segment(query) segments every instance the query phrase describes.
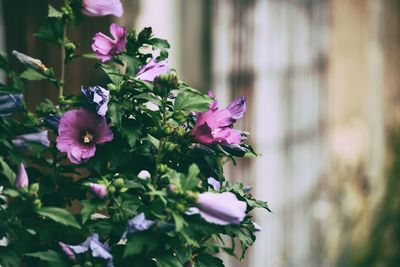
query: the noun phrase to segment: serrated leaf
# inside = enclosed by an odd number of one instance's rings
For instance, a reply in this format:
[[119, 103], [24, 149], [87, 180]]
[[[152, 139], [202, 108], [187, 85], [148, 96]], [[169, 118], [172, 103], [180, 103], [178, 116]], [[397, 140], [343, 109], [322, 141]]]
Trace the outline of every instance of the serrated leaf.
[[41, 215], [66, 226], [70, 226], [78, 229], [82, 228], [80, 226], [73, 215], [69, 212], [67, 210], [55, 207], [45, 207], [38, 209], [36, 212]]
[[54, 251], [50, 250], [46, 251], [44, 251], [32, 253], [25, 254], [25, 256], [39, 258], [40, 260], [48, 262], [49, 264], [53, 264], [50, 266], [54, 266], [67, 267], [68, 265], [64, 260], [64, 258], [58, 253]]
[[213, 101], [210, 97], [203, 94], [198, 93], [194, 93], [187, 91], [183, 92], [181, 92], [177, 97], [174, 103], [174, 106], [175, 110], [191, 111], [196, 112], [203, 112], [208, 110], [209, 108], [209, 104]]
[[130, 236], [127, 242], [124, 252], [123, 256], [124, 258], [129, 256], [142, 254], [143, 253], [152, 251], [157, 247], [158, 241], [152, 233], [146, 232], [138, 232], [140, 233], [135, 233]]
[[82, 219], [82, 224], [84, 224], [90, 217], [94, 212], [103, 208], [104, 208], [104, 204], [102, 203], [97, 202], [94, 200], [82, 200], [81, 203], [83, 207], [81, 211]]
[[181, 267], [182, 265], [180, 261], [177, 257], [170, 255], [162, 255], [155, 258], [157, 267]]
[[200, 171], [197, 165], [196, 164], [192, 164], [189, 168], [188, 174], [186, 177], [182, 177], [181, 180], [181, 185], [183, 190], [185, 191], [190, 190], [197, 186], [201, 180], [197, 177], [200, 172]]

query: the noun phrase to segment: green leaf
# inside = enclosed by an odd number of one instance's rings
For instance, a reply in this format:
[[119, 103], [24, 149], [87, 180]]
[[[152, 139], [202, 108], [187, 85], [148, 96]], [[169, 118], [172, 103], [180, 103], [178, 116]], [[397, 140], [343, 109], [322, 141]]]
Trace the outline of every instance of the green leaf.
[[9, 166], [3, 159], [1, 156], [0, 159], [1, 172], [9, 181], [12, 186], [15, 184], [16, 175]]
[[162, 104], [161, 100], [154, 95], [147, 93], [141, 93], [143, 94], [135, 95], [134, 98], [135, 98], [147, 100], [155, 104], [160, 107], [162, 106]]
[[192, 93], [194, 92], [184, 91], [186, 92], [181, 92], [177, 97], [175, 101], [174, 106], [175, 110], [192, 111], [196, 112], [200, 112], [207, 111], [212, 100], [210, 97], [200, 93]]
[[143, 140], [146, 140], [152, 143], [155, 147], [156, 148], [158, 149], [159, 145], [159, 143], [160, 141], [156, 138], [149, 134], [148, 133], [147, 137], [143, 138]]
[[61, 18], [63, 14], [52, 6], [50, 4], [48, 7], [48, 17], [50, 17]]
[[20, 258], [12, 248], [2, 247], [0, 247], [0, 266], [15, 267], [21, 266], [20, 265]]
[[199, 184], [200, 180], [197, 176], [199, 175], [200, 171], [197, 165], [195, 164], [191, 164], [193, 165], [190, 165], [187, 177], [183, 178], [181, 178], [181, 185], [183, 190], [185, 191], [190, 190], [197, 186]]
[[199, 254], [195, 259], [195, 266], [198, 267], [224, 267], [223, 261], [220, 259], [211, 255], [207, 254]]
[[114, 124], [119, 130], [121, 127], [122, 117], [122, 113], [120, 110], [120, 106], [116, 103], [110, 103], [108, 106], [109, 113], [108, 111], [108, 113], [110, 117], [112, 124]]
[[180, 246], [175, 249], [175, 252], [181, 263], [181, 264], [185, 264], [190, 258], [192, 254], [192, 252], [191, 248], [182, 246]]
[[103, 208], [104, 208], [104, 204], [94, 200], [82, 200], [81, 203], [83, 207], [81, 211], [82, 219], [82, 224], [84, 224], [90, 217], [94, 212]]
[[48, 79], [46, 76], [38, 72], [33, 69], [27, 69], [22, 73], [20, 74], [20, 78], [32, 81], [37, 81], [41, 80]]
[[63, 38], [64, 24], [62, 20], [60, 18], [56, 17], [49, 17], [39, 29], [39, 30], [34, 36], [42, 39], [45, 41], [56, 44], [60, 46], [63, 44]]
[[4, 195], [14, 198], [20, 196], [20, 195], [19, 191], [9, 188], [7, 188], [1, 193]]
[[182, 267], [182, 264], [178, 258], [174, 256], [170, 255], [162, 255], [155, 258], [157, 267]]
[[173, 211], [172, 215], [174, 219], [175, 223], [176, 231], [180, 231], [186, 224], [187, 226], [187, 224], [182, 216], [174, 212]]
[[54, 221], [64, 225], [73, 227], [79, 229], [81, 228], [75, 218], [71, 213], [64, 209], [53, 207], [44, 207], [37, 210], [37, 213]]
[[58, 253], [54, 251], [50, 250], [46, 251], [44, 251], [32, 253], [25, 254], [25, 256], [39, 258], [40, 260], [48, 262], [52, 266], [67, 267], [68, 265], [64, 260], [64, 258]]
[[157, 246], [158, 245], [158, 241], [154, 235], [155, 234], [153, 234], [149, 232], [138, 232], [140, 233], [135, 233], [131, 235], [128, 239], [125, 250], [123, 256], [124, 258], [133, 255], [138, 255], [146, 252], [150, 252], [154, 250]]
[[118, 86], [122, 81], [123, 80], [123, 76], [115, 65], [111, 64], [105, 64], [99, 63], [95, 65], [99, 67], [107, 74], [107, 75], [111, 81], [113, 83]]

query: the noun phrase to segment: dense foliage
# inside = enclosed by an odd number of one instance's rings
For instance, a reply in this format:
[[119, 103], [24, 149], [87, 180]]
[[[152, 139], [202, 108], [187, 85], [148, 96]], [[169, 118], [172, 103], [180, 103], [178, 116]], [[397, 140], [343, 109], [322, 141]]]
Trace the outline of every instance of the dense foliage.
[[[253, 199], [248, 188], [239, 183], [229, 183], [223, 175], [222, 164], [228, 159], [256, 155], [250, 145], [244, 143], [248, 133], [233, 129], [233, 123], [244, 115], [246, 103], [244, 98], [239, 98], [226, 108], [219, 108], [212, 93], [206, 95], [179, 80], [175, 71], [168, 66], [168, 41], [153, 37], [150, 27], [139, 32], [129, 31], [115, 23], [110, 26], [113, 39], [99, 32], [93, 39], [93, 54], [79, 55], [75, 53], [77, 45], [67, 38], [67, 25], [78, 26], [84, 16], [122, 15], [122, 7], [120, 1], [90, 0], [82, 1], [70, 0], [59, 11], [49, 5], [48, 17], [35, 36], [62, 48], [62, 60], [66, 64], [78, 57], [97, 58], [96, 67], [106, 73], [109, 80], [105, 84], [82, 89], [79, 95], [63, 96], [64, 74], [58, 75], [39, 60], [15, 51], [13, 53], [27, 68], [22, 74], [10, 70], [5, 53], [0, 55], [0, 69], [7, 74], [7, 83], [0, 85], [0, 183], [1, 187], [0, 236], [5, 244], [0, 247], [0, 265], [5, 266], [145, 266], [169, 267], [178, 266], [223, 266], [223, 262], [214, 254], [224, 251], [235, 256], [235, 239], [241, 244], [241, 254], [237, 256], [242, 259], [246, 249], [253, 244], [258, 228], [249, 212], [255, 208], [268, 209], [267, 203]], [[61, 92], [57, 104], [45, 99], [34, 112], [27, 111], [23, 96], [25, 80], [50, 82]]]

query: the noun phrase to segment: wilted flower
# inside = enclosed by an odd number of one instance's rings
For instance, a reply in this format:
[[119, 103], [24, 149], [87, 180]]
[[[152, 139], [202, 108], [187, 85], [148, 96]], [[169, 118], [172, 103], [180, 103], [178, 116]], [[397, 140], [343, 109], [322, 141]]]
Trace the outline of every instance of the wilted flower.
[[19, 110], [22, 104], [23, 94], [17, 93], [19, 94], [13, 94], [4, 92], [0, 92], [0, 116], [3, 115], [8, 115], [17, 110]]
[[121, 17], [123, 13], [123, 9], [122, 4], [120, 0], [84, 0], [82, 1], [83, 7], [83, 13], [88, 16], [98, 16], [113, 15], [119, 17]]
[[155, 221], [150, 220], [146, 220], [145, 215], [143, 212], [134, 217], [128, 221], [126, 229], [121, 238], [122, 239], [126, 239], [126, 237], [127, 235], [132, 233], [144, 231], [148, 229], [154, 225], [155, 223]]
[[45, 125], [56, 131], [58, 131], [60, 120], [61, 116], [53, 114], [49, 114], [49, 115], [45, 117], [43, 121]]
[[97, 197], [102, 199], [103, 198], [107, 195], [107, 189], [105, 185], [93, 183], [91, 183], [90, 182], [89, 187], [91, 190]]
[[22, 148], [26, 147], [29, 143], [39, 143], [49, 148], [50, 142], [48, 139], [48, 132], [47, 130], [43, 130], [38, 132], [34, 133], [20, 135], [15, 137], [12, 141], [13, 145], [18, 148]]
[[246, 214], [246, 210], [247, 206], [246, 202], [238, 200], [234, 194], [230, 192], [218, 193], [209, 192], [205, 192], [200, 194], [197, 200], [197, 205], [201, 217], [208, 222], [221, 225], [236, 224], [240, 224], [244, 218]]
[[212, 177], [209, 177], [207, 181], [208, 181], [208, 183], [214, 190], [219, 191], [221, 188], [221, 183], [219, 181]]
[[97, 58], [103, 62], [109, 61], [114, 55], [120, 54], [124, 52], [126, 48], [125, 48], [127, 40], [126, 36], [126, 32], [125, 28], [113, 22], [110, 26], [110, 31], [113, 37], [113, 39], [104, 34], [100, 32], [96, 33], [96, 34], [93, 38], [92, 49], [95, 53]]
[[137, 176], [137, 177], [141, 179], [146, 180], [151, 178], [151, 174], [146, 170], [143, 170], [139, 172]]
[[153, 82], [156, 77], [162, 74], [167, 74], [170, 70], [168, 64], [169, 63], [165, 60], [157, 62], [156, 59], [153, 58], [150, 62], [143, 66], [141, 68], [136, 75], [136, 78], [143, 81], [149, 82]]
[[95, 87], [90, 87], [86, 88], [82, 87], [81, 88], [82, 93], [85, 95], [86, 99], [89, 103], [91, 103], [95, 104], [97, 113], [98, 114], [103, 117], [104, 117], [106, 113], [108, 108], [109, 96], [110, 92], [107, 90], [99, 86], [93, 86]]
[[262, 229], [257, 223], [253, 221], [254, 222], [252, 222], [254, 227], [254, 231], [257, 232], [262, 231]]
[[12, 53], [20, 62], [26, 66], [34, 69], [42, 73], [45, 73], [48, 69], [42, 62], [41, 60], [34, 58], [31, 57], [25, 54], [19, 52], [15, 50], [13, 50]]
[[98, 234], [94, 234], [87, 238], [82, 244], [78, 245], [69, 245], [62, 242], [58, 242], [61, 248], [68, 257], [72, 260], [76, 259], [75, 255], [78, 254], [84, 253], [90, 249], [92, 253], [91, 253], [93, 257], [97, 258], [101, 258], [107, 260], [107, 267], [111, 267], [115, 265], [113, 265], [113, 257], [109, 251], [109, 247], [107, 243], [100, 243]]
[[20, 188], [24, 188], [28, 187], [29, 183], [29, 179], [23, 163], [20, 163], [18, 170], [18, 173], [16, 177], [15, 183], [15, 187], [19, 189]]
[[99, 144], [113, 140], [113, 135], [111, 130], [106, 121], [106, 119], [91, 111], [86, 109], [80, 109], [76, 110], [72, 110], [68, 111], [61, 117], [58, 131], [57, 144], [58, 151], [65, 152], [72, 163], [79, 164], [94, 156], [96, 149], [96, 144]]
[[[209, 111], [196, 114], [196, 123], [192, 132], [196, 141], [203, 144], [215, 144], [215, 143], [228, 145], [241, 143], [241, 132], [232, 128], [233, 123], [239, 118], [241, 118], [246, 109], [246, 104], [245, 99], [242, 97], [235, 100], [228, 107], [230, 108], [218, 109], [218, 104], [215, 100], [210, 104]], [[209, 92], [210, 97], [214, 97], [213, 92]]]

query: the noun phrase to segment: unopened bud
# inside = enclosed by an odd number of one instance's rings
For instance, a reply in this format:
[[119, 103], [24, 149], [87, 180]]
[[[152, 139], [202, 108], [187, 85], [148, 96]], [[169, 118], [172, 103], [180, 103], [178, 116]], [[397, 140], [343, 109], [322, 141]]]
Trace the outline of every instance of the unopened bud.
[[13, 50], [12, 53], [20, 62], [26, 66], [34, 69], [39, 72], [44, 73], [49, 69], [43, 64], [41, 60], [34, 58], [31, 57], [25, 54], [19, 52], [15, 50]]
[[119, 178], [114, 181], [114, 186], [118, 188], [123, 187], [124, 183], [124, 179], [123, 178]]

